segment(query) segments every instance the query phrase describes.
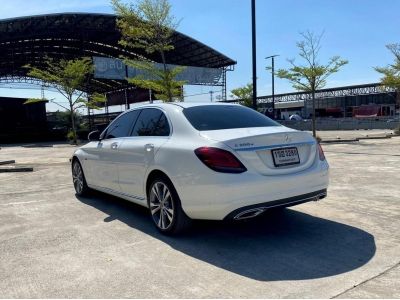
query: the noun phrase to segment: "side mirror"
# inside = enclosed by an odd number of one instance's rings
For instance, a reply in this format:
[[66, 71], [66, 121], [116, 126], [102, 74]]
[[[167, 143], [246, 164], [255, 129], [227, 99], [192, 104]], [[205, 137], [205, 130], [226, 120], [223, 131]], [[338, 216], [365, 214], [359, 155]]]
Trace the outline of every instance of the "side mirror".
[[96, 130], [91, 132], [90, 132], [88, 136], [88, 140], [91, 141], [99, 141], [100, 139], [100, 133], [101, 135], [100, 131]]

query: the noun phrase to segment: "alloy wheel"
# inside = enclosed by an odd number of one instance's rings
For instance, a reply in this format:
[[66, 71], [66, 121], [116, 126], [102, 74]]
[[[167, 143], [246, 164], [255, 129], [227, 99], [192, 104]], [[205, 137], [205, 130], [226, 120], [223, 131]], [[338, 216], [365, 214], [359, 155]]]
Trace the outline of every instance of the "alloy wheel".
[[154, 222], [161, 230], [167, 230], [172, 224], [174, 220], [175, 213], [174, 208], [174, 204], [171, 193], [167, 185], [162, 182], [157, 182], [153, 184], [150, 193], [150, 202], [149, 200], [151, 214]]
[[73, 180], [74, 187], [77, 193], [77, 194], [81, 194], [83, 190], [84, 185], [84, 181], [83, 174], [80, 164], [78, 162], [74, 162], [73, 168], [72, 172]]

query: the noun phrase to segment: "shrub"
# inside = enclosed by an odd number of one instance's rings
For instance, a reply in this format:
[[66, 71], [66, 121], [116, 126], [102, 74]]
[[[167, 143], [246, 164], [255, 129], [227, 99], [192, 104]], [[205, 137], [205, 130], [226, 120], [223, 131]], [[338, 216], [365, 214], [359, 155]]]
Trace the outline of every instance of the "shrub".
[[400, 125], [398, 125], [394, 130], [394, 134], [396, 135], [400, 135]]
[[74, 141], [74, 137], [75, 133], [71, 130], [69, 130], [67, 134], [67, 139], [71, 142], [73, 142]]

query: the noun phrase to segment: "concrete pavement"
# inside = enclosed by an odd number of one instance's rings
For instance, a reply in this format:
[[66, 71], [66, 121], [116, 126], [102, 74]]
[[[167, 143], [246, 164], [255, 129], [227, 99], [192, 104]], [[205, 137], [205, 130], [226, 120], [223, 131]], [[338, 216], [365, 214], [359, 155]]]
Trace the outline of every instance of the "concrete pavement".
[[53, 147], [8, 147], [3, 145], [0, 151], [0, 160], [16, 159], [17, 164], [31, 165], [36, 169], [30, 173], [0, 173], [0, 298], [15, 298], [80, 298], [138, 298], [199, 298], [216, 297], [233, 298], [364, 297], [400, 298], [400, 187], [400, 137], [386, 140], [364, 140], [357, 143], [323, 145], [331, 167], [331, 184], [327, 198], [319, 202], [308, 203], [279, 212], [269, 213], [261, 218], [235, 224], [225, 224], [217, 222], [198, 222], [189, 234], [174, 238], [160, 235], [153, 226], [146, 209], [116, 198], [99, 193], [90, 198], [77, 198], [73, 190], [68, 159], [74, 150], [73, 146], [58, 144]]

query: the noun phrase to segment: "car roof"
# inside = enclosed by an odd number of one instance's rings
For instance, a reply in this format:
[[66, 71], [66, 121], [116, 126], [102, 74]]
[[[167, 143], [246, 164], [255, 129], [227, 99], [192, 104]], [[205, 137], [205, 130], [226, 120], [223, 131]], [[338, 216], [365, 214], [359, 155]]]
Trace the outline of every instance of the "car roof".
[[229, 105], [237, 105], [235, 104], [228, 103], [222, 102], [175, 102], [171, 103], [165, 103], [166, 105], [171, 104], [179, 106], [183, 108], [186, 108], [200, 106], [207, 106], [214, 105], [212, 106]]
[[216, 106], [226, 105], [235, 106], [239, 104], [234, 104], [222, 102], [173, 102], [165, 103], [161, 102], [159, 103], [150, 103], [135, 105], [132, 109], [144, 108], [149, 107], [154, 107], [167, 108], [165, 109], [176, 107], [180, 107], [184, 109], [186, 108], [202, 106], [211, 106], [209, 105]]

